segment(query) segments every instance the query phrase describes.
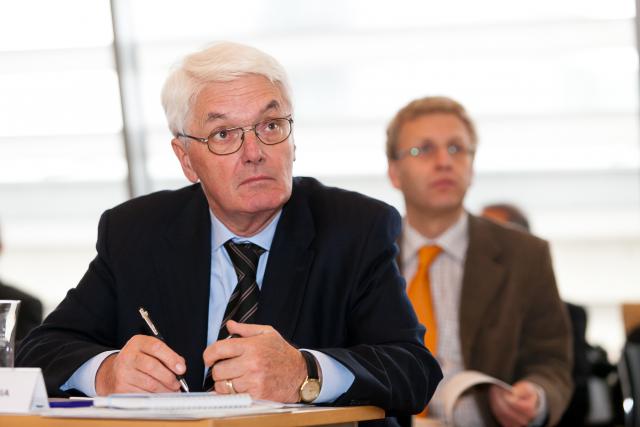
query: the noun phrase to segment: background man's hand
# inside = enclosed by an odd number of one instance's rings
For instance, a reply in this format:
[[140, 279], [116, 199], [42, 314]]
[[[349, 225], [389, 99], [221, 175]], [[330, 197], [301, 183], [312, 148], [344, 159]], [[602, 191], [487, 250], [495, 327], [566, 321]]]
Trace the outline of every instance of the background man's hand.
[[520, 381], [514, 384], [511, 392], [495, 385], [490, 386], [489, 393], [489, 399], [490, 407], [494, 415], [500, 424], [507, 427], [525, 426], [536, 417], [539, 405], [539, 396], [536, 388], [531, 382], [525, 381]]
[[292, 346], [271, 326], [239, 323], [229, 320], [226, 325], [230, 334], [237, 334], [240, 338], [232, 338], [218, 341], [206, 348], [203, 355], [205, 366], [214, 366], [212, 372], [215, 383], [215, 391], [219, 393], [232, 393], [231, 388], [226, 384], [226, 380], [232, 381], [233, 388], [237, 393], [247, 392], [255, 399], [264, 399], [288, 403], [299, 401], [299, 388], [307, 375], [306, 364], [300, 352]]
[[103, 395], [112, 393], [135, 392], [179, 392], [180, 386], [175, 374], [182, 374], [186, 371], [185, 360], [168, 347], [165, 343], [154, 337], [142, 335], [137, 335], [132, 337], [120, 351], [107, 357], [100, 366], [96, 375], [96, 394]]

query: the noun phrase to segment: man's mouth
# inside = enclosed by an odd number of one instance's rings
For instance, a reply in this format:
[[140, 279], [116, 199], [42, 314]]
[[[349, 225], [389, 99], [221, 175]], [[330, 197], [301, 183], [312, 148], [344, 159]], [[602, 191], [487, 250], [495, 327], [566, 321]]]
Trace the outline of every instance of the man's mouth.
[[272, 180], [270, 179], [272, 178], [266, 175], [257, 175], [248, 178], [244, 180], [239, 185], [252, 184], [268, 180]]

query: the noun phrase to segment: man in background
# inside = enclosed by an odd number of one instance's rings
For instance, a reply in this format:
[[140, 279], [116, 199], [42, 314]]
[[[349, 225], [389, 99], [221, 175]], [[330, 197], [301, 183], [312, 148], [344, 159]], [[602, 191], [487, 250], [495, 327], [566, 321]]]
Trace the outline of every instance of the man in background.
[[[20, 300], [21, 302], [18, 313], [18, 317], [16, 331], [16, 342], [21, 341], [27, 334], [30, 331], [42, 322], [43, 310], [42, 304], [39, 299], [25, 292], [6, 284], [0, 280], [0, 300]], [[0, 255], [2, 254], [3, 248], [2, 235], [0, 230]]]
[[[295, 157], [293, 105], [286, 72], [274, 58], [254, 48], [232, 43], [219, 43], [186, 57], [165, 82], [162, 99], [172, 138], [170, 143], [190, 186], [173, 191], [163, 191], [131, 200], [102, 214], [98, 232], [97, 255], [77, 287], [71, 290], [55, 311], [27, 339], [18, 356], [19, 365], [42, 367], [50, 394], [76, 389], [87, 395], [103, 395], [115, 392], [166, 392], [179, 390], [176, 374], [184, 375], [191, 391], [212, 390], [223, 394], [247, 392], [255, 399], [341, 405], [375, 405], [384, 409], [389, 417], [419, 412], [430, 398], [441, 376], [440, 367], [422, 343], [423, 328], [416, 319], [394, 259], [401, 222], [397, 211], [386, 204], [352, 192], [326, 187], [313, 178], [291, 177]], [[167, 343], [145, 335], [145, 326], [137, 311], [140, 306], [148, 310]], [[391, 417], [385, 423], [396, 424]]]
[[[388, 174], [393, 185], [403, 192], [406, 208], [400, 247], [399, 263], [407, 282], [409, 295], [420, 320], [427, 328], [425, 342], [442, 366], [446, 382], [462, 370], [477, 370], [513, 385], [511, 392], [492, 385], [488, 389], [476, 388], [457, 403], [454, 420], [457, 425], [491, 425], [497, 423], [508, 426], [556, 424], [560, 418], [571, 395], [571, 343], [568, 319], [557, 291], [547, 242], [530, 235], [469, 214], [464, 209], [464, 197], [471, 183], [477, 142], [475, 127], [462, 105], [446, 97], [427, 97], [413, 101], [399, 111], [388, 126], [387, 139]], [[427, 410], [430, 417], [444, 417], [441, 395], [437, 392]]]

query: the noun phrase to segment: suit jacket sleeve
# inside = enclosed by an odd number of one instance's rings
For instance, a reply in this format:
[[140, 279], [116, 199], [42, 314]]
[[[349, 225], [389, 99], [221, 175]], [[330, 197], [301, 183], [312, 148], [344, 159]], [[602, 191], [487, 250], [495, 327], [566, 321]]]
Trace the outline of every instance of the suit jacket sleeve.
[[18, 351], [16, 362], [18, 366], [36, 366], [42, 368], [49, 395], [64, 395], [59, 388], [84, 362], [103, 351], [115, 349], [116, 309], [114, 282], [109, 267], [106, 239], [108, 224], [108, 211], [100, 219], [97, 246], [97, 256], [91, 263], [87, 271], [76, 288], [71, 290], [55, 311], [50, 314], [42, 325], [32, 331], [22, 343]]
[[344, 348], [329, 348], [319, 349], [342, 363], [355, 374], [355, 379], [349, 390], [334, 403], [340, 405], [372, 404], [386, 409], [388, 415], [420, 412], [428, 402], [442, 376], [440, 368], [434, 358], [424, 346], [422, 340], [424, 329], [418, 322], [405, 291], [405, 285], [395, 262], [397, 247], [395, 242], [400, 230], [400, 219], [396, 211], [389, 207], [383, 210], [366, 234], [367, 239], [362, 246], [362, 252], [355, 255], [352, 261], [357, 264], [356, 281], [357, 285], [352, 294], [347, 326], [350, 345]]
[[531, 270], [538, 273], [531, 278], [528, 310], [524, 318], [522, 344], [520, 351], [520, 372], [524, 375], [524, 379], [531, 381], [539, 385], [544, 389], [547, 399], [549, 414], [548, 425], [555, 425], [560, 419], [566, 407], [572, 392], [571, 368], [572, 364], [572, 342], [569, 322], [565, 307], [558, 294], [548, 245], [545, 241], [544, 248], [540, 252], [541, 256], [537, 258], [535, 268]]

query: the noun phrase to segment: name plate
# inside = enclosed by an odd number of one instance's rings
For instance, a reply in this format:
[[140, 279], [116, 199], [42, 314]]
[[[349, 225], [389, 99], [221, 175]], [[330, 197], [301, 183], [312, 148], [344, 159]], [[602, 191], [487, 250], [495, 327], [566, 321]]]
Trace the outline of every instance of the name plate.
[[40, 368], [0, 368], [0, 413], [23, 413], [36, 412], [49, 407], [46, 389], [41, 370]]

